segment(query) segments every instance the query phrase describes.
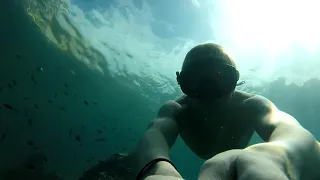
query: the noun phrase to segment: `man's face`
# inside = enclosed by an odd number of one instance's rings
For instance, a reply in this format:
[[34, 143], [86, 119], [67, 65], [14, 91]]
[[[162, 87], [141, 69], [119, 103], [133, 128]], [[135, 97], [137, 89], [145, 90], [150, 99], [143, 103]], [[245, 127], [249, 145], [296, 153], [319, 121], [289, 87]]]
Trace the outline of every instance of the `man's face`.
[[233, 85], [236, 81], [235, 78], [237, 78], [235, 72], [236, 72], [235, 68], [227, 64], [219, 63], [213, 63], [212, 60], [204, 63], [193, 64], [193, 66], [189, 66], [188, 69], [182, 70], [185, 71], [183, 77], [181, 77], [186, 84], [187, 84], [188, 88], [192, 93], [192, 95], [186, 94], [192, 98], [195, 104], [215, 104], [219, 103], [223, 104], [230, 101], [234, 89]]

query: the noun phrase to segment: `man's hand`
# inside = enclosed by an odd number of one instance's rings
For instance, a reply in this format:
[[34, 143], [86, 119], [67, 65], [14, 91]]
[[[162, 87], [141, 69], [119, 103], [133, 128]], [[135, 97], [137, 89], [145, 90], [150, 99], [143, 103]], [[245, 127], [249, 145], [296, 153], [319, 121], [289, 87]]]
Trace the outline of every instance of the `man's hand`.
[[266, 180], [295, 180], [298, 176], [298, 172], [290, 166], [290, 162], [287, 158], [285, 149], [283, 148], [281, 144], [274, 144], [263, 143], [254, 145], [244, 150], [232, 150], [221, 153], [206, 161], [201, 169], [199, 179], [200, 180]]

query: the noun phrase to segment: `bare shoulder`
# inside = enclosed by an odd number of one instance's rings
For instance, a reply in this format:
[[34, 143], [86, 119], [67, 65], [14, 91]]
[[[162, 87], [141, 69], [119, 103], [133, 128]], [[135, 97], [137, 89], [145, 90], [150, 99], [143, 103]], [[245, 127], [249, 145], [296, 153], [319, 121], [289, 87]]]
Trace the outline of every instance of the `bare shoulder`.
[[261, 114], [265, 114], [274, 112], [278, 111], [277, 107], [268, 99], [260, 95], [253, 95], [243, 101], [244, 106], [249, 109], [250, 109], [250, 111], [257, 113], [257, 115]]
[[183, 105], [187, 104], [188, 98], [186, 95], [182, 95], [182, 96], [175, 100], [175, 102], [176, 102], [181, 105]]
[[238, 90], [236, 90], [232, 96], [231, 102], [233, 103], [231, 104], [237, 104], [243, 106], [246, 101], [256, 95], [254, 95], [254, 94]]
[[168, 100], [170, 101], [165, 102], [160, 108], [157, 115], [159, 117], [164, 117], [162, 116], [168, 117], [168, 116], [170, 117], [176, 114], [177, 112], [181, 107], [181, 105], [177, 102], [173, 100]]

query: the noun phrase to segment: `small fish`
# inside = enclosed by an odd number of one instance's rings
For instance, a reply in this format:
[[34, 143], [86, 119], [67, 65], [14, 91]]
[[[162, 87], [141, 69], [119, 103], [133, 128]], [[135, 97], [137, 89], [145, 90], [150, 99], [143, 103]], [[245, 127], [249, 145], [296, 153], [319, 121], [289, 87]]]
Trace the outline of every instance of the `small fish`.
[[92, 101], [93, 104], [97, 105], [99, 104], [95, 101]]
[[8, 84], [8, 88], [13, 89], [13, 87], [9, 82]]
[[88, 159], [86, 161], [87, 163], [91, 163], [89, 162], [92, 160]]
[[59, 110], [66, 111], [66, 109], [62, 107], [59, 108], [61, 109]]
[[71, 127], [69, 130], [69, 137], [73, 136], [72, 135], [72, 133], [73, 129]]
[[130, 127], [129, 126], [128, 131], [131, 131], [133, 129]]
[[108, 130], [109, 128], [105, 125], [103, 125], [103, 128]]
[[21, 59], [21, 56], [18, 54], [15, 55], [17, 59]]
[[93, 141], [95, 142], [102, 142], [107, 140], [104, 138], [98, 138]]
[[0, 88], [0, 92], [2, 92], [3, 88], [1, 86]]
[[47, 163], [48, 161], [48, 160], [47, 156], [44, 156], [44, 162]]
[[12, 82], [15, 87], [17, 84], [16, 80], [13, 80]]
[[68, 92], [64, 92], [64, 95], [68, 96]]
[[75, 72], [72, 70], [69, 71], [74, 75], [75, 75]]
[[51, 104], [53, 102], [51, 100], [47, 100], [49, 101], [47, 102]]
[[126, 54], [129, 58], [133, 58], [134, 57], [130, 54], [126, 53]]
[[77, 97], [77, 94], [74, 94], [74, 97]]
[[126, 151], [127, 149], [128, 148], [124, 147], [123, 146], [122, 151]]
[[7, 136], [7, 132], [5, 132], [1, 134], [1, 136], [0, 140], [4, 140]]
[[11, 105], [7, 104], [3, 104], [4, 107], [10, 110], [13, 110], [13, 107]]
[[37, 71], [40, 72], [44, 71], [43, 70], [43, 68], [41, 67], [37, 67]]
[[27, 145], [32, 146], [34, 146], [34, 143], [31, 141], [27, 141]]
[[91, 157], [92, 160], [96, 158], [92, 157]]
[[32, 79], [30, 80], [36, 84], [37, 84], [37, 82], [33, 74], [31, 74], [30, 78]]
[[28, 120], [28, 124], [31, 125], [33, 124], [33, 121], [30, 117]]
[[101, 160], [97, 161], [100, 163], [104, 163], [105, 162]]
[[101, 130], [97, 130], [97, 132], [101, 134], [103, 132]]
[[64, 84], [67, 89], [69, 87], [68, 84]]
[[36, 169], [35, 165], [29, 164], [31, 165], [27, 165], [27, 169], [32, 170]]
[[77, 141], [81, 141], [80, 135], [77, 135], [76, 138]]
[[18, 109], [14, 108], [13, 107], [13, 111], [16, 113], [19, 113]]
[[79, 144], [79, 147], [83, 147], [83, 144]]
[[57, 98], [57, 94], [58, 95], [56, 91], [54, 94], [54, 98]]
[[31, 98], [26, 97], [22, 99], [26, 100], [29, 100]]
[[80, 127], [83, 129], [85, 129], [85, 126], [83, 125]]
[[85, 99], [84, 101], [85, 105], [89, 106], [88, 105], [88, 103]]
[[39, 110], [39, 107], [36, 103], [34, 106], [35, 109]]

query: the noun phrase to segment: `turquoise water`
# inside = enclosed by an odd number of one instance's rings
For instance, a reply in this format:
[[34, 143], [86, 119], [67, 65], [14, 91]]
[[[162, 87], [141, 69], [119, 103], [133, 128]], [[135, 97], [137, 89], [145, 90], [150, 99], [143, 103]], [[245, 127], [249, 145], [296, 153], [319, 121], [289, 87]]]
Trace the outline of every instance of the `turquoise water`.
[[[201, 41], [214, 40], [214, 35], [208, 37], [203, 34], [210, 34], [210, 25], [195, 18], [199, 16], [198, 10], [193, 10], [183, 1], [178, 1], [171, 6], [165, 6], [161, 3], [150, 5], [151, 9], [146, 8], [144, 3], [137, 1], [127, 4], [107, 3], [96, 1], [85, 2], [78, 0], [71, 3], [68, 10], [47, 11], [33, 19], [31, 15], [39, 11], [39, 1], [6, 1], [0, 11], [1, 24], [0, 97], [0, 169], [4, 172], [8, 170], [24, 166], [30, 159], [40, 164], [47, 170], [58, 174], [66, 179], [77, 179], [84, 171], [112, 154], [120, 152], [130, 152], [144, 132], [148, 124], [153, 118], [161, 103], [179, 96], [181, 92], [174, 79], [175, 71], [179, 69], [185, 53], [189, 48]], [[298, 67], [292, 65], [289, 76], [284, 69], [282, 75], [264, 72], [264, 67], [271, 64], [259, 64], [259, 69], [245, 72], [242, 79], [248, 81], [241, 89], [263, 95], [270, 99], [281, 109], [291, 114], [318, 139], [320, 138], [318, 111], [320, 96], [317, 91], [320, 87], [319, 74], [313, 72], [317, 70], [313, 60], [319, 57], [319, 47], [308, 56], [304, 50], [297, 55], [300, 59], [310, 57], [310, 68], [299, 65], [300, 60], [293, 61]], [[195, 179], [203, 161], [196, 157], [179, 139], [172, 151], [172, 158], [182, 175], [188, 179]], [[95, 16], [87, 12], [102, 8], [108, 9], [104, 13], [107, 22], [97, 21], [97, 11]], [[190, 29], [185, 29], [189, 22], [174, 14], [174, 11], [181, 11], [186, 11], [183, 15], [194, 23]], [[149, 17], [142, 14], [152, 14], [159, 21], [152, 21], [150, 30], [145, 29]], [[167, 21], [175, 25], [174, 32], [167, 26]], [[256, 134], [250, 143], [261, 142]], [[139, 11], [128, 10], [133, 4]], [[129, 29], [128, 22], [135, 22], [141, 24], [130, 24], [133, 29]], [[239, 66], [244, 69], [252, 69], [245, 65]], [[309, 72], [309, 77], [303, 78], [305, 72]], [[281, 67], [291, 67], [280, 62]], [[275, 68], [273, 73], [278, 72], [280, 68]], [[115, 24], [115, 18], [121, 23]], [[169, 13], [162, 13], [165, 8]], [[201, 33], [194, 32], [200, 29]], [[243, 58], [243, 54], [238, 56]]]

